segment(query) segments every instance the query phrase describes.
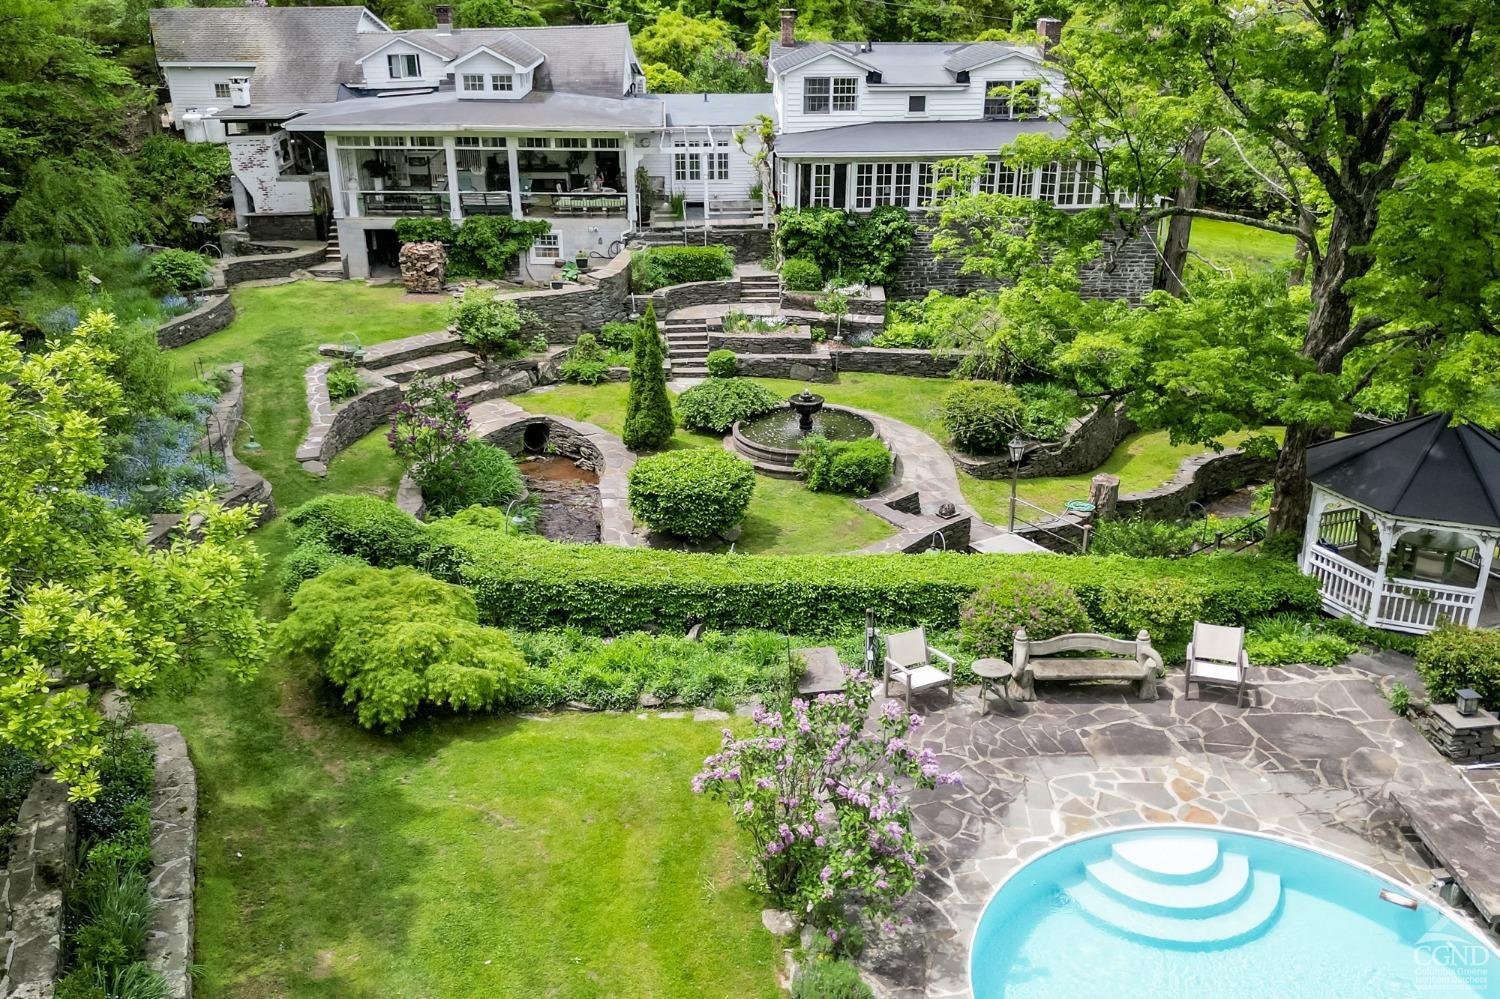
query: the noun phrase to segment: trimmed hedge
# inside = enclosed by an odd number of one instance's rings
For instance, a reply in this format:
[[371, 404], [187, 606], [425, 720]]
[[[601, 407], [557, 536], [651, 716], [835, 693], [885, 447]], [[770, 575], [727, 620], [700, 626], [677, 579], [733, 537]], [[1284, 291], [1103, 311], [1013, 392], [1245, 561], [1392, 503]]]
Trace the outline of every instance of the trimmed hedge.
[[733, 253], [726, 245], [708, 246], [666, 246], [652, 247], [636, 253], [631, 261], [631, 281], [633, 290], [642, 293], [677, 284], [728, 279], [733, 275]]
[[755, 485], [755, 473], [749, 463], [719, 448], [695, 448], [666, 452], [639, 460], [628, 472], [628, 500], [631, 511], [654, 531], [694, 539], [704, 539], [726, 532], [740, 523], [749, 504]]
[[[1316, 610], [1320, 605], [1316, 581], [1299, 573], [1294, 564], [1244, 555], [1205, 555], [1183, 560], [1038, 554], [801, 556], [700, 554], [594, 545], [568, 545], [476, 527], [461, 516], [424, 525], [374, 496], [319, 497], [290, 516], [339, 550], [377, 564], [413, 564], [472, 589], [484, 623], [534, 629], [571, 625], [593, 632], [616, 633], [653, 627], [683, 629], [698, 621], [719, 629], [754, 627], [814, 636], [862, 626], [867, 606], [886, 627], [921, 624], [933, 629], [957, 627], [961, 602], [1006, 573], [1027, 573], [1073, 588], [1100, 630], [1131, 636], [1152, 617], [1175, 624], [1188, 609], [1218, 623], [1237, 624], [1280, 610]], [[1192, 608], [1155, 606], [1190, 594]]]
[[706, 367], [710, 376], [714, 378], [731, 378], [736, 374], [737, 366], [737, 358], [733, 351], [726, 349], [719, 349], [709, 353], [706, 358]]
[[816, 261], [808, 258], [795, 257], [783, 262], [780, 273], [786, 288], [793, 291], [821, 291], [824, 285], [823, 274]]
[[876, 438], [866, 438], [854, 441], [831, 441], [819, 434], [805, 438], [803, 450], [796, 462], [797, 469], [803, 473], [808, 489], [817, 492], [832, 492], [866, 496], [878, 490], [893, 470], [893, 457], [883, 442]]
[[1458, 688], [1471, 688], [1479, 694], [1482, 704], [1492, 709], [1500, 708], [1500, 632], [1473, 629], [1445, 622], [1428, 635], [1419, 645], [1416, 660], [1416, 667], [1433, 702], [1452, 702]]

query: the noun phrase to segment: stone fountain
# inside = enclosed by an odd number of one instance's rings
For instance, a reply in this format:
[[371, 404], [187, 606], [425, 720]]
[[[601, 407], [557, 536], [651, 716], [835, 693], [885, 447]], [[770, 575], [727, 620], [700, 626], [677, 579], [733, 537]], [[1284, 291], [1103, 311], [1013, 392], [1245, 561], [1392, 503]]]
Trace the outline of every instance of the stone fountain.
[[759, 471], [776, 476], [793, 478], [798, 476], [795, 465], [807, 437], [817, 435], [833, 440], [855, 440], [876, 435], [874, 425], [864, 416], [844, 408], [825, 404], [824, 398], [805, 387], [802, 391], [788, 397], [786, 407], [734, 424], [732, 436], [736, 450], [753, 462]]

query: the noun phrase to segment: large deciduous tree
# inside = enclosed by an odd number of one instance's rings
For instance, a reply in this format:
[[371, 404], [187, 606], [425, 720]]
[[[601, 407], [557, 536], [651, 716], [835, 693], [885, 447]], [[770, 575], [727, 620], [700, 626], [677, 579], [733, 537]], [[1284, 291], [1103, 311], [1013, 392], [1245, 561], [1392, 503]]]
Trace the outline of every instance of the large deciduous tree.
[[[1088, 0], [1069, 25], [1055, 63], [1066, 78], [1066, 92], [1055, 112], [1070, 123], [1067, 138], [1021, 142], [1011, 151], [1024, 162], [1076, 158], [1094, 162], [1106, 207], [1082, 214], [1074, 223], [1074, 247], [1087, 245], [1090, 224], [1108, 263], [1114, 232], [1137, 233], [1175, 215], [1223, 219], [1294, 237], [1307, 263], [1306, 319], [1293, 358], [1268, 376], [1288, 393], [1271, 412], [1245, 412], [1250, 424], [1288, 414], [1286, 438], [1276, 468], [1271, 530], [1300, 530], [1308, 504], [1305, 451], [1350, 415], [1355, 394], [1397, 382], [1411, 389], [1413, 406], [1484, 401], [1471, 376], [1473, 364], [1494, 366], [1497, 299], [1493, 237], [1496, 132], [1500, 129], [1500, 7], [1491, 0], [1310, 0], [1297, 4], [1216, 0]], [[1205, 128], [1222, 137], [1259, 175], [1279, 206], [1268, 218], [1163, 202], [1181, 185], [1192, 137]], [[1032, 243], [1043, 233], [999, 225], [993, 195], [959, 197], [942, 211], [950, 251], [964, 254], [977, 270], [1024, 272], [1018, 243]], [[1184, 387], [1176, 411], [1192, 408], [1191, 389]], [[1038, 250], [1031, 273], [1049, 265]]]
[[100, 751], [98, 714], [90, 707], [89, 689], [111, 684], [133, 692], [192, 680], [220, 660], [243, 676], [262, 658], [263, 634], [247, 588], [262, 562], [247, 536], [252, 511], [220, 509], [206, 494], [190, 498], [184, 512], [194, 526], [192, 538], [180, 538], [164, 551], [146, 547], [144, 521], [120, 514], [87, 489], [88, 477], [102, 468], [106, 458], [106, 422], [121, 406], [121, 391], [108, 375], [112, 318], [95, 311], [64, 341], [50, 342], [42, 351], [22, 354], [16, 337], [0, 328], [0, 743], [18, 747], [52, 766], [77, 796], [90, 796], [98, 789], [92, 766]]

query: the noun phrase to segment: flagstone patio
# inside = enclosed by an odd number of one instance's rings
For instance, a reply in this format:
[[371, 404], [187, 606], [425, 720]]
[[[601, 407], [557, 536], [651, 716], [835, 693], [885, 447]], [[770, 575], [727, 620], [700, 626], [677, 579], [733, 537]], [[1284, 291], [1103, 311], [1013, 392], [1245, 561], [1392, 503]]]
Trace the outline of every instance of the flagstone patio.
[[976, 689], [961, 690], [951, 707], [940, 695], [923, 701], [925, 744], [937, 750], [944, 769], [960, 771], [963, 785], [920, 794], [915, 825], [929, 852], [929, 868], [909, 908], [913, 924], [872, 946], [861, 962], [887, 997], [943, 999], [968, 995], [967, 967], [970, 939], [982, 908], [998, 883], [1030, 857], [1072, 835], [1101, 828], [1170, 821], [1199, 822], [1280, 834], [1329, 849], [1425, 891], [1432, 868], [1403, 833], [1400, 813], [1389, 798], [1395, 790], [1456, 788], [1484, 802], [1406, 720], [1392, 713], [1378, 685], [1395, 677], [1413, 683], [1397, 657], [1364, 657], [1336, 669], [1297, 667], [1261, 670], [1253, 705], [1236, 708], [1231, 693], [1184, 700], [1180, 673], [1161, 682], [1161, 699], [1139, 702], [1122, 687], [1046, 687], [1037, 701], [980, 716]]

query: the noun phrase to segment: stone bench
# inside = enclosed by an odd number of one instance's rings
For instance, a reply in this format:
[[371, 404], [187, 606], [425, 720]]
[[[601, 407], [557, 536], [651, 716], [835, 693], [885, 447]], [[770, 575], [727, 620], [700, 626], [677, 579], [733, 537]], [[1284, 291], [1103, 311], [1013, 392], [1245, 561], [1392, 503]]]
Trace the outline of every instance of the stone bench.
[[[1071, 682], [1088, 681], [1126, 681], [1135, 685], [1139, 696], [1145, 700], [1157, 700], [1156, 679], [1162, 668], [1162, 657], [1151, 645], [1148, 631], [1142, 630], [1135, 641], [1116, 639], [1101, 634], [1075, 633], [1038, 641], [1030, 640], [1022, 628], [1014, 636], [1013, 670], [1019, 701], [1035, 701], [1035, 681]], [[1057, 653], [1110, 652], [1121, 658], [1057, 656]]]
[[1391, 795], [1393, 802], [1404, 813], [1407, 823], [1429, 850], [1451, 873], [1456, 883], [1491, 927], [1500, 929], [1500, 814], [1471, 787], [1453, 787], [1394, 791]]

